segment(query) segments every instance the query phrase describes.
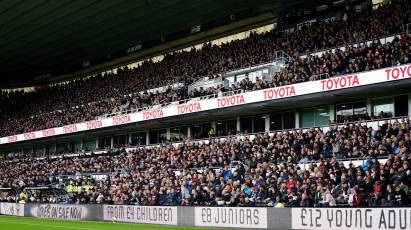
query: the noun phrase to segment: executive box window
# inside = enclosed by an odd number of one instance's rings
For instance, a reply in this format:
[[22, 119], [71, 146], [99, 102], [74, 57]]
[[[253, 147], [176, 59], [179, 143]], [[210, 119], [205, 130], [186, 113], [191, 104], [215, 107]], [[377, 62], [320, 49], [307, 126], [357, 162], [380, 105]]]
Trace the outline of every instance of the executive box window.
[[366, 102], [364, 101], [359, 101], [359, 102], [340, 104], [336, 105], [336, 119], [337, 123], [349, 122], [362, 120], [366, 120], [369, 118], [367, 117]]
[[373, 115], [379, 118], [386, 118], [393, 117], [394, 115], [394, 101], [393, 97], [387, 97], [383, 98], [372, 99], [373, 109]]
[[224, 136], [231, 135], [235, 135], [237, 132], [236, 126], [237, 122], [236, 120], [228, 120], [224, 121], [220, 121], [216, 122], [216, 132], [217, 136]]
[[150, 131], [150, 144], [152, 144], [163, 143], [167, 141], [167, 131], [166, 129], [162, 129], [160, 130], [156, 130]]
[[186, 138], [187, 138], [188, 132], [188, 126], [181, 126], [183, 127], [178, 127], [170, 128], [170, 140], [173, 141], [180, 141]]
[[111, 137], [104, 137], [102, 138], [98, 138], [98, 148], [101, 149], [110, 148], [111, 146]]
[[113, 139], [113, 144], [115, 148], [124, 147], [128, 141], [126, 137], [126, 135], [117, 135], [119, 136], [114, 136]]
[[328, 106], [321, 106], [323, 107], [319, 107], [307, 109], [303, 109], [301, 112], [301, 117], [300, 122], [302, 127], [304, 127], [325, 126], [329, 124], [330, 115]]
[[407, 116], [408, 114], [408, 95], [400, 95], [394, 97], [395, 116], [399, 117], [400, 116]]
[[270, 129], [271, 131], [287, 129], [294, 129], [295, 127], [295, 112], [282, 112], [284, 113], [279, 113], [271, 114], [270, 117]]
[[242, 117], [240, 121], [241, 121], [241, 132], [244, 133], [252, 133], [265, 132], [265, 116], [256, 116], [254, 117]]
[[147, 142], [146, 136], [146, 132], [138, 132], [136, 133], [132, 133], [131, 136], [131, 145], [136, 146], [142, 145], [146, 145], [146, 140]]
[[191, 130], [192, 136], [194, 139], [206, 138], [209, 137], [208, 132], [210, 131], [211, 127], [211, 123], [201, 123], [203, 124], [198, 124], [191, 126]]
[[84, 150], [88, 151], [92, 151], [96, 149], [97, 148], [96, 144], [96, 140], [95, 139], [92, 139], [88, 140], [84, 140]]

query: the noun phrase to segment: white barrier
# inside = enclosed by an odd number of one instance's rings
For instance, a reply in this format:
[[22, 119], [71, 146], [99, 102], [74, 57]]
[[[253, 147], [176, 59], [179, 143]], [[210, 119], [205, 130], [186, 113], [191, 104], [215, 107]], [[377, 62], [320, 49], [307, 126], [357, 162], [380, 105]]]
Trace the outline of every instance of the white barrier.
[[267, 208], [240, 207], [195, 207], [195, 226], [218, 227], [225, 227], [248, 228], [258, 228], [267, 229]]
[[109, 221], [116, 220], [122, 222], [137, 223], [158, 224], [173, 225], [177, 225], [177, 207], [159, 206], [130, 206], [108, 205], [103, 205], [103, 220]]
[[50, 204], [38, 204], [40, 205], [35, 205], [31, 206], [29, 212], [33, 217], [42, 218], [56, 219], [73, 220], [84, 220], [86, 219], [88, 214], [88, 210], [86, 206], [82, 205], [70, 205]]
[[0, 203], [0, 214], [4, 215], [19, 216], [24, 216], [24, 204], [14, 203]]
[[292, 229], [331, 230], [329, 229], [338, 230], [346, 230], [379, 229], [383, 230], [388, 229], [394, 230], [407, 229], [411, 229], [411, 208], [391, 208], [385, 207], [387, 208], [292, 208]]

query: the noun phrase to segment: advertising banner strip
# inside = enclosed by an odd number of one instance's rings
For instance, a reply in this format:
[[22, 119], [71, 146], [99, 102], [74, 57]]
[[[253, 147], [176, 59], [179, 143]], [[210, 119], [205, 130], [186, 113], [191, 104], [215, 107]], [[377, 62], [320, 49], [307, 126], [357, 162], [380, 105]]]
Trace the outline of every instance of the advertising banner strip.
[[393, 208], [385, 207], [383, 208], [292, 208], [292, 229], [331, 230], [329, 229], [338, 230], [361, 230], [368, 229], [376, 230], [380, 229], [382, 230], [389, 229], [394, 230], [407, 229], [411, 229], [411, 208]]
[[323, 80], [313, 81], [278, 87], [260, 90], [224, 97], [201, 100], [194, 99], [184, 104], [178, 105], [172, 105], [168, 107], [148, 110], [146, 111], [102, 119], [73, 124], [60, 127], [5, 137], [0, 138], [0, 144], [4, 144], [41, 138], [91, 130], [121, 125], [131, 123], [180, 115], [205, 111], [233, 106], [279, 99], [291, 97], [331, 91], [393, 81], [411, 78], [411, 65], [404, 65], [396, 67], [383, 69], [349, 75], [341, 76]]
[[178, 219], [177, 207], [161, 206], [136, 206], [114, 205], [103, 205], [103, 220], [109, 221], [113, 221], [113, 220], [121, 222], [138, 223], [154, 224], [177, 225], [177, 217]]
[[88, 210], [90, 206], [82, 205], [71, 205], [49, 204], [39, 204], [37, 205], [30, 205], [30, 210], [29, 212], [32, 217], [42, 218], [55, 219], [74, 220], [78, 220], [95, 219]]
[[195, 226], [220, 227], [250, 228], [258, 228], [267, 229], [267, 208], [238, 207], [195, 207]]
[[0, 203], [0, 214], [4, 215], [19, 216], [24, 216], [24, 204], [14, 203]]

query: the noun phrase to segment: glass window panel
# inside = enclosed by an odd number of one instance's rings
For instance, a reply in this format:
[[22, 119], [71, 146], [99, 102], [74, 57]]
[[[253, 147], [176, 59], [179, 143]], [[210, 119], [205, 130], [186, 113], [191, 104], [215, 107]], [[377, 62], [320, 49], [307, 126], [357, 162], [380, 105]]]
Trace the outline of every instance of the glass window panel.
[[254, 122], [254, 128], [253, 132], [256, 133], [261, 132], [265, 132], [265, 116], [257, 116], [253, 118]]
[[283, 129], [294, 129], [295, 127], [295, 112], [287, 112], [283, 113]]
[[235, 135], [237, 132], [237, 120], [228, 120], [227, 123], [227, 135]]
[[301, 126], [304, 127], [313, 127], [314, 125], [314, 118], [315, 116], [314, 109], [303, 109], [301, 113]]
[[252, 117], [244, 117], [246, 118], [241, 118], [241, 132], [244, 133], [251, 133], [253, 132], [252, 127], [252, 121], [253, 123]]
[[170, 135], [171, 141], [180, 141], [187, 137], [188, 130], [187, 126], [182, 126], [184, 127], [178, 127], [170, 128]]
[[393, 99], [392, 97], [389, 97], [385, 98], [373, 99], [373, 110], [374, 116], [383, 117], [392, 117], [394, 114], [394, 106]]
[[316, 109], [315, 114], [315, 126], [325, 126], [329, 124], [330, 115], [329, 108], [330, 107], [324, 106], [326, 107], [321, 107]]
[[278, 113], [270, 115], [270, 129], [271, 131], [280, 130], [282, 129], [282, 122], [283, 124], [282, 117], [282, 113]]
[[354, 114], [358, 115], [361, 114], [366, 114], [367, 112], [366, 106], [366, 102], [364, 101], [360, 102], [353, 103], [353, 106]]
[[132, 136], [132, 143], [131, 143], [133, 146], [144, 145], [146, 144], [146, 132], [139, 132], [137, 133], [133, 133]]

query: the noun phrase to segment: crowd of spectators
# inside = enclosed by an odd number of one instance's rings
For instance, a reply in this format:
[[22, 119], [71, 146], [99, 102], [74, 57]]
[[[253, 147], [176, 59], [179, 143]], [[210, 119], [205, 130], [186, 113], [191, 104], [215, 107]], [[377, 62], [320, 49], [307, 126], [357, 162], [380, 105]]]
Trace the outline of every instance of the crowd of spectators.
[[[408, 119], [394, 122], [385, 122], [375, 129], [358, 123], [341, 126], [334, 125], [324, 129], [315, 128], [262, 134], [257, 134], [252, 138], [248, 136], [236, 136], [223, 139], [211, 139], [204, 141], [187, 140], [179, 144], [164, 144], [127, 150], [123, 149], [99, 156], [93, 155], [89, 156], [52, 158], [13, 158], [0, 161], [0, 187], [18, 191], [0, 196], [3, 201], [26, 202], [46, 202], [87, 204], [176, 205], [272, 206], [280, 207], [287, 206], [402, 206], [411, 204], [411, 151], [411, 125]], [[27, 187], [58, 185], [69, 193], [61, 196], [31, 191]], [[359, 158], [363, 161], [359, 164], [344, 164], [343, 159]], [[106, 176], [99, 179], [92, 176], [97, 174]]]
[[[0, 136], [5, 136], [45, 129], [94, 119], [100, 116], [130, 109], [140, 109], [157, 104], [162, 104], [189, 98], [221, 93], [234, 90], [254, 90], [316, 79], [324, 73], [329, 77], [350, 73], [398, 65], [410, 62], [410, 39], [406, 34], [387, 44], [376, 43], [355, 47], [348, 44], [375, 39], [383, 36], [406, 32], [406, 24], [411, 22], [411, 6], [407, 0], [398, 0], [374, 10], [365, 10], [361, 12], [346, 11], [341, 13], [340, 17], [332, 20], [324, 20], [302, 27], [294, 31], [275, 30], [262, 34], [252, 34], [246, 39], [234, 41], [218, 46], [207, 43], [199, 50], [195, 49], [167, 54], [161, 62], [146, 61], [135, 69], [119, 69], [116, 74], [111, 73], [104, 76], [99, 75], [65, 84], [44, 87], [33, 92], [0, 92]], [[287, 67], [270, 79], [259, 79], [255, 82], [245, 80], [230, 86], [196, 90], [189, 93], [186, 86], [201, 77], [212, 76], [231, 70], [273, 61], [278, 50], [282, 50], [295, 59]], [[343, 46], [346, 50], [338, 50], [334, 53], [328, 52], [321, 56], [309, 56], [303, 59], [298, 57], [301, 55], [337, 46]], [[169, 86], [175, 83], [184, 83], [184, 87], [175, 89], [171, 87], [161, 92], [152, 92], [147, 90], [162, 86]]]

